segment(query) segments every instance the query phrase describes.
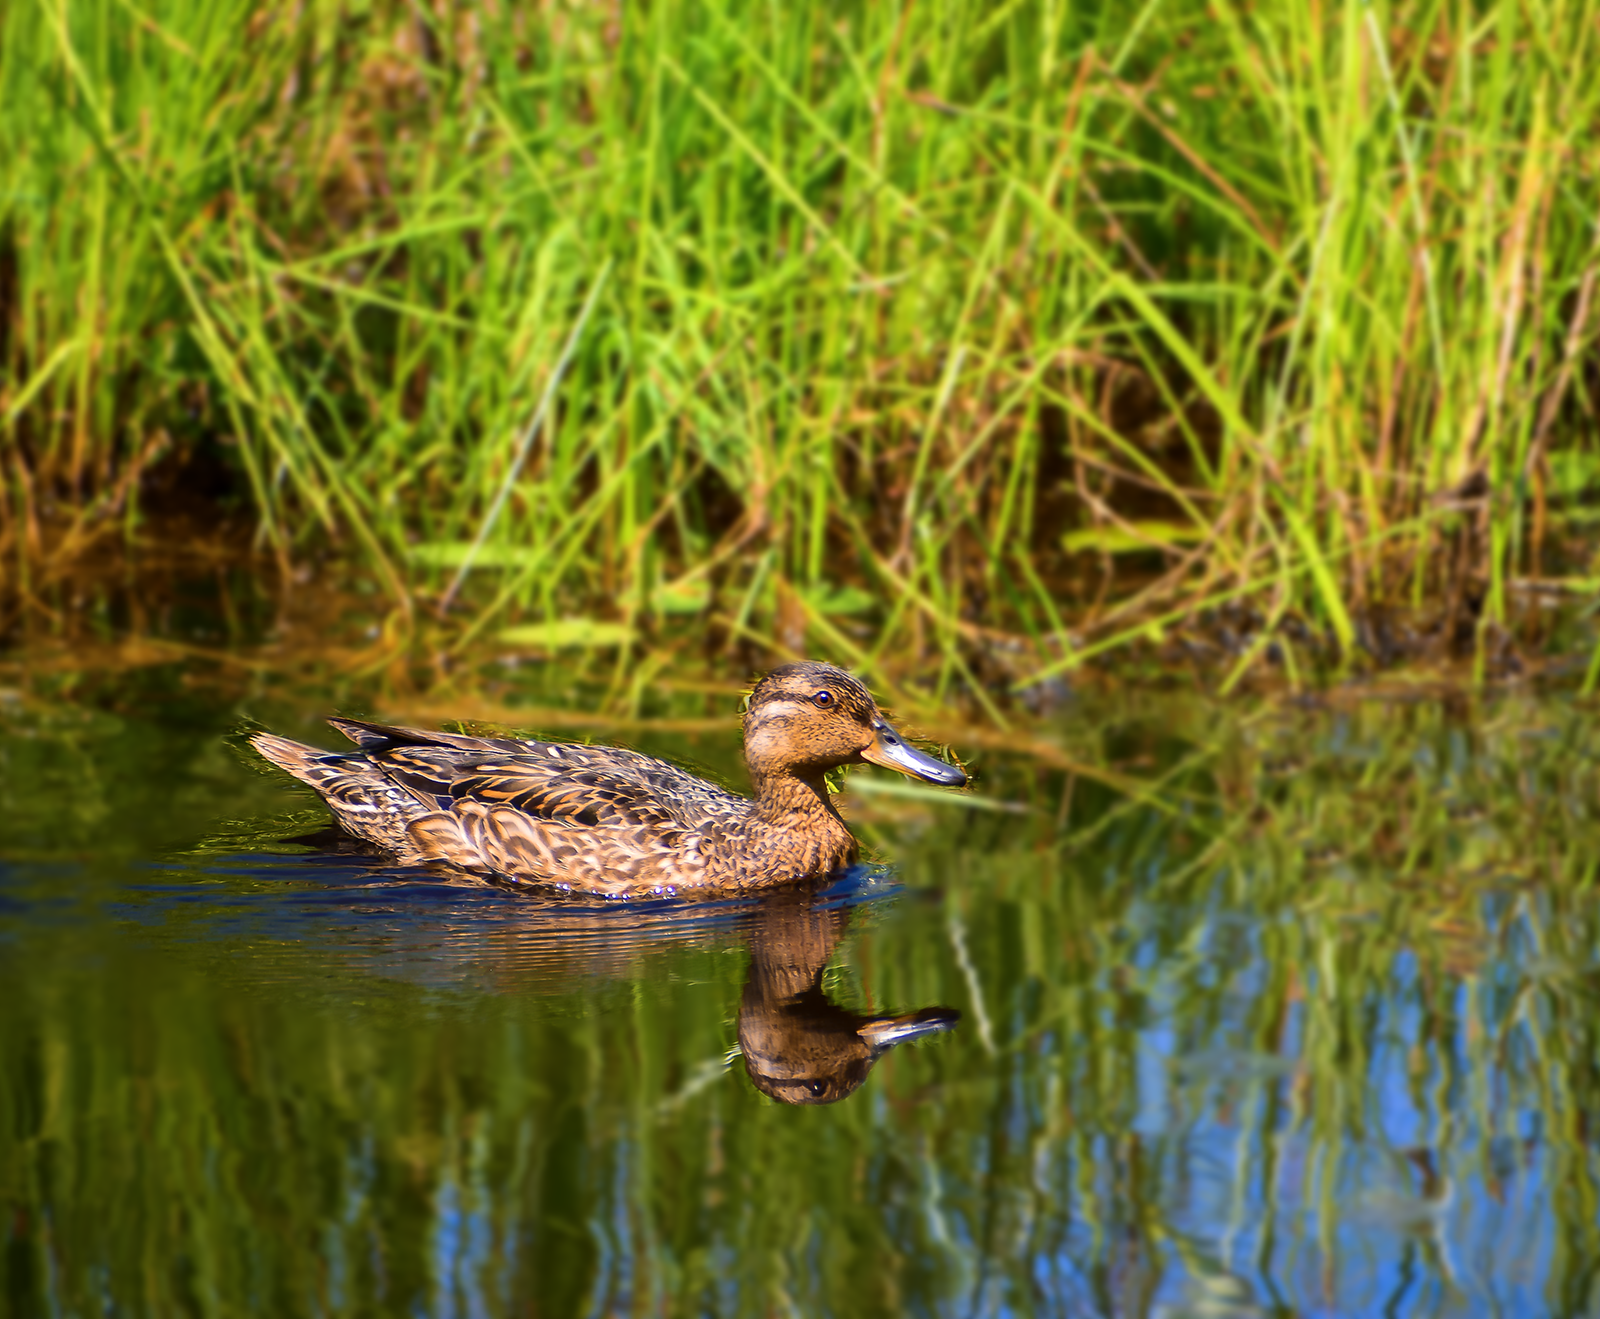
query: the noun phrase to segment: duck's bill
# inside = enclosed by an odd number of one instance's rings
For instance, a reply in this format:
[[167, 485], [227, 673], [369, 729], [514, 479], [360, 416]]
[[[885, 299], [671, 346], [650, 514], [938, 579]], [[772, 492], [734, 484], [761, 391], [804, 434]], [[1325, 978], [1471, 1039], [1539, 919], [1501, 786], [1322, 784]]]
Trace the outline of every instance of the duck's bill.
[[892, 769], [931, 783], [947, 786], [963, 786], [968, 782], [967, 775], [961, 770], [915, 749], [884, 721], [880, 720], [874, 725], [875, 739], [861, 754], [864, 760], [882, 767]]
[[901, 1043], [951, 1030], [959, 1023], [961, 1014], [957, 1009], [945, 1007], [930, 1007], [903, 1016], [872, 1019], [860, 1027], [858, 1033], [876, 1053]]

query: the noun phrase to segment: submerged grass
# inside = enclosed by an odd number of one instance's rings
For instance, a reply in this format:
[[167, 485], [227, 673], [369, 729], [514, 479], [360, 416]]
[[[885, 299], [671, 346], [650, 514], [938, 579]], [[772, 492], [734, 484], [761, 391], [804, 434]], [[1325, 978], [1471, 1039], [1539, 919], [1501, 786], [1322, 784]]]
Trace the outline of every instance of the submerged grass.
[[613, 647], [671, 629], [770, 652], [825, 652], [870, 671], [923, 667], [939, 691], [1036, 682], [1173, 628], [1220, 630], [1225, 684], [1270, 661], [1296, 675], [1363, 650], [1381, 662], [1431, 646], [1500, 663], [1527, 583], [1588, 592], [1590, 564], [1559, 552], [1596, 477], [1594, 292], [1600, 265], [1600, 3], [1058, 3], [761, 7], [716, 0], [617, 11], [596, 6], [151, 4], [37, 0], [0, 16], [0, 535], [18, 587], [111, 530], [137, 535], [142, 484], [244, 499], [284, 565], [331, 545], [361, 557], [402, 622], [464, 586], [447, 646], [520, 625], [522, 645]]

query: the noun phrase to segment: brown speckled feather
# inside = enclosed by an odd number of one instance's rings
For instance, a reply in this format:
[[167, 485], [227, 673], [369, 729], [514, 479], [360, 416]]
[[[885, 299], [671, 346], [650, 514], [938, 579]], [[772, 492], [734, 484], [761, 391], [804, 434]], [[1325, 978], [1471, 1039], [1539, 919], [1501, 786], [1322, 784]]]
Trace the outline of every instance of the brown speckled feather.
[[829, 767], [879, 756], [883, 744], [894, 748], [895, 767], [952, 782], [965, 781], [960, 772], [904, 747], [855, 678], [829, 666], [806, 663], [780, 669], [755, 688], [746, 719], [746, 751], [758, 797], [748, 800], [659, 760], [626, 749], [441, 733], [336, 718], [329, 722], [358, 745], [353, 753], [327, 753], [265, 733], [251, 739], [262, 755], [319, 791], [344, 829], [383, 848], [404, 863], [439, 862], [470, 871], [618, 897], [681, 890], [716, 891], [772, 886], [827, 873], [855, 858], [855, 842], [831, 805], [821, 776]]

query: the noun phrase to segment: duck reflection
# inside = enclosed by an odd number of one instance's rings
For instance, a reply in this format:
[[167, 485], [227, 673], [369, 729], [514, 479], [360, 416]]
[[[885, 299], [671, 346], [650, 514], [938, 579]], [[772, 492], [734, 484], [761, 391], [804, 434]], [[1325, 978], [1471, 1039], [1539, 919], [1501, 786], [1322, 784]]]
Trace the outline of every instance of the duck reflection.
[[[950, 1030], [961, 1018], [954, 1007], [930, 1007], [900, 1015], [872, 1016], [854, 1012], [830, 1001], [823, 987], [824, 972], [855, 912], [895, 891], [882, 872], [860, 866], [820, 894], [803, 888], [723, 901], [616, 903], [560, 895], [498, 892], [472, 877], [376, 867], [354, 890], [345, 887], [358, 877], [340, 869], [327, 877], [360, 900], [351, 907], [369, 919], [357, 956], [374, 972], [438, 986], [535, 995], [577, 993], [610, 982], [647, 981], [664, 972], [659, 959], [693, 949], [718, 950], [745, 943], [751, 956], [738, 1010], [738, 1042], [746, 1072], [759, 1091], [783, 1103], [812, 1105], [838, 1102], [859, 1088], [881, 1055], [900, 1043]], [[326, 867], [330, 853], [351, 854], [343, 840], [317, 833], [292, 840], [317, 849], [307, 868]]]
[[788, 1105], [836, 1103], [859, 1088], [878, 1059], [896, 1044], [949, 1030], [959, 1022], [959, 1011], [946, 1007], [930, 1007], [899, 1016], [865, 1016], [839, 1006], [828, 999], [822, 985], [825, 968], [849, 920], [850, 911], [822, 907], [796, 899], [768, 898], [749, 929], [751, 961], [738, 1016], [738, 1042], [748, 1076], [761, 1092]]

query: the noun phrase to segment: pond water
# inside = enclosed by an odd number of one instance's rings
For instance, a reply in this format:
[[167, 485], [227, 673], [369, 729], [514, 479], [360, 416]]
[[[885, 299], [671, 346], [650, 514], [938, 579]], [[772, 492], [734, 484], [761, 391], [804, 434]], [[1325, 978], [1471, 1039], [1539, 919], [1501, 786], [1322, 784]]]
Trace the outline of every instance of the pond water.
[[[804, 901], [588, 907], [548, 902], [330, 849], [323, 811], [288, 781], [257, 773], [231, 739], [244, 713], [333, 747], [312, 720], [352, 695], [260, 698], [176, 663], [21, 683], [0, 696], [0, 1309], [20, 1315], [1104, 1315], [1593, 1314], [1600, 1305], [1600, 994], [1596, 740], [1591, 713], [1568, 700], [1509, 694], [1480, 705], [1429, 699], [1219, 705], [1175, 694], [1079, 695], [1016, 735], [1017, 753], [988, 738], [973, 795], [944, 800], [874, 770], [850, 776], [849, 807], [876, 861]], [[630, 741], [740, 782], [732, 733], [655, 735], [643, 728]], [[874, 1061], [860, 1024], [919, 1011], [927, 1029]], [[371, 712], [405, 717], [405, 705], [370, 697]]]

